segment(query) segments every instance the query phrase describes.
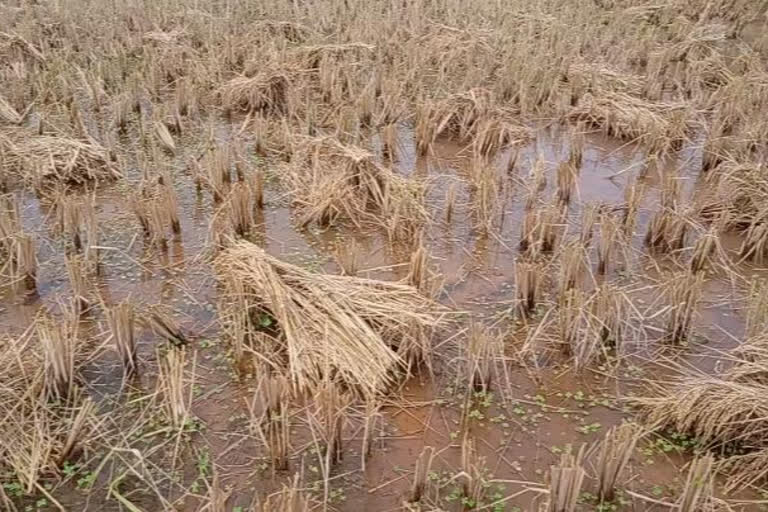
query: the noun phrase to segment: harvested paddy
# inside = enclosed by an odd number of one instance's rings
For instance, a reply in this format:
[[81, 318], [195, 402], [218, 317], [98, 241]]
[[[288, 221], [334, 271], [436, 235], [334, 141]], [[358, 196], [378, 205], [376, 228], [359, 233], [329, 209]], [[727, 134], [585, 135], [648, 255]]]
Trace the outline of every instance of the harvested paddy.
[[653, 4], [640, 1], [465, 3], [443, 0], [404, 3], [325, 0], [311, 3], [220, 1], [126, 2], [109, 6], [86, 0], [0, 4], [0, 370], [0, 506], [3, 510], [198, 511], [575, 511], [606, 510], [757, 511], [768, 507], [768, 271], [768, 173], [765, 166], [768, 100], [764, 4], [744, 1]]

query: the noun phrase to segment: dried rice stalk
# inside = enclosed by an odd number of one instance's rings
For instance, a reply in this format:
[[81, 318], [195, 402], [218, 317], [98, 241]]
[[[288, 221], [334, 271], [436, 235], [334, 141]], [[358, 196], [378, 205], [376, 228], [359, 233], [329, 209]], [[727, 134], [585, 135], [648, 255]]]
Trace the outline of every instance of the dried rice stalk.
[[305, 156], [296, 159], [298, 163], [290, 168], [287, 178], [292, 187], [294, 203], [300, 215], [300, 224], [305, 225], [315, 223], [323, 227], [340, 220], [349, 222], [358, 228], [368, 225], [384, 227], [392, 239], [412, 241], [427, 221], [428, 217], [424, 204], [425, 188], [422, 183], [399, 176], [390, 169], [377, 164], [373, 154], [361, 148], [343, 145], [334, 139], [312, 139], [305, 147]]
[[259, 112], [271, 114], [285, 114], [291, 111], [290, 100], [291, 80], [289, 76], [282, 72], [268, 70], [253, 77], [236, 77], [220, 87], [218, 93], [222, 104], [228, 111]]
[[638, 139], [660, 149], [667, 149], [670, 144], [684, 140], [687, 126], [674, 122], [675, 111], [684, 111], [684, 106], [676, 104], [667, 104], [650, 102], [625, 93], [604, 91], [595, 96], [588, 93], [583, 96], [571, 114], [572, 118], [600, 127], [609, 135], [623, 139], [634, 140]]
[[410, 502], [415, 503], [420, 502], [423, 496], [428, 490], [429, 481], [428, 477], [430, 472], [435, 454], [434, 448], [430, 446], [425, 446], [417, 459], [414, 472], [414, 476], [409, 499]]
[[576, 508], [581, 491], [582, 484], [585, 476], [585, 471], [582, 465], [582, 461], [584, 457], [584, 447], [583, 446], [575, 457], [571, 454], [567, 453], [561, 454], [561, 459], [559, 464], [550, 468], [550, 475], [548, 512], [574, 512]]
[[583, 292], [577, 289], [569, 289], [561, 293], [559, 300], [558, 319], [559, 333], [563, 343], [563, 350], [566, 355], [574, 356], [575, 367], [579, 370], [583, 367], [589, 358], [584, 349], [586, 348], [584, 328], [585, 322], [584, 309], [586, 301]]
[[515, 264], [517, 310], [521, 318], [527, 319], [531, 317], [535, 312], [540, 292], [539, 288], [540, 284], [541, 268], [539, 264], [518, 259]]
[[714, 512], [715, 508], [712, 501], [714, 494], [714, 460], [713, 456], [708, 454], [692, 461], [690, 467], [682, 494], [678, 502], [678, 509], [682, 512]]
[[25, 289], [32, 291], [36, 290], [37, 286], [37, 260], [35, 239], [30, 235], [22, 233], [12, 239], [13, 255], [13, 263], [17, 279], [23, 282]]
[[164, 339], [176, 347], [180, 347], [188, 344], [188, 340], [182, 331], [175, 319], [170, 315], [158, 307], [152, 307], [149, 312], [148, 322], [154, 334]]
[[[157, 385], [157, 391], [162, 400], [160, 405], [163, 410], [168, 421], [172, 427], [179, 429], [183, 428], [190, 416], [193, 386], [185, 376], [186, 353], [184, 348], [177, 350], [171, 350], [163, 357], [158, 354], [159, 366]], [[194, 376], [194, 360], [192, 376]]]
[[[238, 304], [238, 295], [244, 293], [249, 321], [254, 332], [264, 325], [264, 319], [270, 319], [267, 328], [273, 330], [283, 344], [289, 372], [295, 386], [300, 389], [310, 389], [322, 380], [327, 364], [343, 382], [366, 395], [372, 395], [385, 388], [395, 379], [391, 370], [403, 362], [392, 347], [417, 343], [414, 325], [430, 329], [440, 325], [439, 307], [408, 285], [359, 278], [312, 273], [274, 258], [256, 245], [244, 241], [236, 243], [217, 258], [215, 268], [224, 285], [227, 304]], [[225, 315], [231, 319], [233, 312], [225, 305]], [[283, 364], [279, 361], [272, 361], [277, 368]]]
[[123, 365], [125, 375], [129, 376], [137, 370], [137, 359], [135, 333], [135, 314], [133, 306], [130, 302], [124, 302], [104, 311], [111, 331], [115, 346]]
[[[287, 470], [290, 445], [290, 425], [289, 410], [290, 386], [286, 377], [278, 376], [276, 377], [267, 377], [262, 380], [254, 397], [254, 402], [251, 406], [251, 412], [253, 427], [261, 438], [263, 443], [268, 450], [273, 464], [273, 470]], [[260, 415], [255, 414], [257, 400], [262, 411]]]
[[342, 462], [343, 457], [342, 434], [348, 407], [351, 401], [349, 396], [339, 390], [338, 386], [332, 382], [326, 381], [321, 386], [313, 397], [312, 402], [312, 410], [310, 414], [310, 425], [313, 431], [313, 436], [318, 435], [322, 450], [319, 455], [325, 455], [324, 472], [328, 473], [329, 468]]
[[750, 446], [765, 446], [764, 434], [768, 426], [768, 403], [765, 399], [768, 386], [757, 382], [733, 382], [722, 378], [706, 377], [686, 377], [658, 397], [652, 398], [641, 398], [636, 400], [647, 413], [647, 422], [655, 428], [669, 428], [675, 431], [689, 433], [704, 445], [725, 446], [738, 444]]
[[669, 299], [669, 308], [667, 324], [667, 338], [671, 343], [678, 344], [687, 339], [693, 326], [693, 320], [701, 293], [703, 282], [702, 274], [691, 275], [686, 272], [681, 275], [673, 277], [665, 286], [665, 292]]
[[0, 97], [0, 119], [7, 123], [15, 125], [19, 125], [23, 122], [23, 118], [7, 101], [1, 94]]
[[464, 350], [464, 361], [467, 366], [465, 374], [467, 384], [472, 392], [488, 392], [492, 383], [494, 368], [497, 359], [502, 353], [502, 336], [478, 325], [473, 323], [470, 327], [467, 341]]
[[162, 146], [168, 153], [175, 154], [176, 152], [176, 146], [173, 137], [165, 123], [162, 121], [154, 121], [153, 126], [154, 134]]
[[640, 437], [639, 429], [635, 425], [627, 423], [617, 427], [612, 427], [603, 441], [599, 444], [598, 459], [596, 463], [598, 487], [597, 491], [598, 497], [603, 503], [613, 502], [616, 488], [620, 476], [633, 454], [635, 446]]
[[80, 256], [74, 255], [66, 259], [66, 263], [67, 271], [74, 300], [77, 308], [77, 312], [81, 314], [85, 313], [90, 306], [90, 302], [87, 297], [87, 282], [83, 270], [82, 260]]
[[746, 325], [746, 335], [747, 339], [753, 339], [768, 332], [768, 281], [764, 280], [758, 280], [752, 282], [749, 293], [748, 299]]
[[72, 396], [75, 384], [75, 355], [78, 335], [77, 330], [77, 320], [68, 319], [63, 322], [47, 318], [42, 318], [37, 325], [37, 335], [40, 341], [44, 355], [45, 393], [46, 398], [52, 400], [65, 400]]
[[[45, 187], [57, 183], [80, 185], [95, 181], [113, 180], [122, 176], [110, 152], [92, 140], [87, 142], [62, 137], [48, 136], [37, 136], [27, 138], [12, 145], [7, 151], [7, 157], [13, 170], [26, 179], [35, 178], [37, 183]], [[30, 176], [30, 170], [35, 172], [36, 176]]]
[[259, 512], [310, 512], [311, 508], [309, 498], [304, 491], [302, 486], [299, 485], [299, 474], [297, 473], [290, 486], [284, 485], [282, 490], [268, 496], [258, 509]]

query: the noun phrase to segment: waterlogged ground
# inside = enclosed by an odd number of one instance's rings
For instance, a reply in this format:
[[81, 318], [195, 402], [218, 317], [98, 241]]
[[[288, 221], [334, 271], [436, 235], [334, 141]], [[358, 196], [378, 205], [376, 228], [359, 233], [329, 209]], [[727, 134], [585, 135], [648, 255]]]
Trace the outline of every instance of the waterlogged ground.
[[[620, 349], [578, 375], [546, 338], [532, 341], [530, 335], [554, 303], [556, 267], [544, 268], [545, 295], [537, 318], [527, 327], [513, 319], [514, 267], [529, 171], [537, 158], [547, 162], [545, 198], [551, 197], [556, 185], [555, 166], [569, 155], [568, 138], [556, 128], [537, 128], [535, 141], [520, 149], [514, 171], [506, 168], [512, 151], [502, 152], [495, 161], [500, 188], [500, 227], [487, 236], [477, 236], [473, 223], [469, 151], [453, 141], [439, 140], [429, 158], [416, 158], [410, 128], [402, 126], [396, 165], [404, 175], [428, 181], [428, 206], [433, 218], [425, 242], [445, 282], [440, 300], [461, 313], [456, 327], [437, 336], [433, 378], [425, 371], [411, 378], [383, 401], [372, 452], [361, 472], [362, 406], [355, 406], [344, 432], [344, 461], [330, 473], [329, 510], [399, 510], [410, 491], [415, 462], [426, 445], [435, 448], [429, 497], [445, 510], [533, 510], [543, 502], [547, 471], [563, 452], [600, 440], [611, 427], [633, 417], [625, 398], [651, 389], [652, 382], [672, 376], [680, 366], [711, 373], [727, 365], [727, 351], [737, 344], [744, 330], [743, 299], [751, 279], [766, 272], [738, 262], [731, 273], [710, 271], [690, 345], [673, 351], [659, 344], [658, 285], [664, 271], [687, 261], [687, 253], [658, 259], [646, 255], [642, 241], [648, 221], [658, 205], [659, 175], [652, 173], [640, 178], [648, 185], [631, 245], [612, 261], [608, 275], [632, 300], [637, 325]], [[313, 450], [302, 402], [296, 402], [292, 418], [292, 458], [289, 472], [273, 474], [259, 440], [247, 428], [249, 404], [256, 380], [236, 376], [226, 341], [219, 338], [216, 286], [210, 263], [209, 225], [213, 210], [209, 193], [198, 194], [184, 163], [199, 150], [195, 140], [187, 140], [175, 158], [166, 157], [179, 195], [182, 232], [163, 256], [146, 245], [125, 198], [141, 177], [140, 170], [127, 165], [126, 179], [95, 191], [103, 272], [89, 283], [91, 299], [114, 303], [127, 299], [144, 305], [162, 304], [171, 310], [191, 339], [196, 353], [187, 370], [194, 381], [193, 413], [199, 420], [181, 443], [167, 443], [163, 432], [153, 433], [151, 423], [126, 421], [142, 450], [166, 442], [161, 452], [140, 458], [156, 487], [130, 473], [119, 481], [122, 495], [142, 510], [196, 510], [214, 474], [229, 495], [226, 510], [244, 510], [299, 472], [302, 484], [322, 499], [322, 469]], [[363, 275], [391, 281], [406, 276], [408, 251], [389, 245], [384, 234], [338, 230], [296, 229], [288, 196], [268, 167], [265, 210], [253, 239], [275, 256], [317, 271], [339, 273], [334, 257], [340, 245], [356, 247]], [[62, 241], [51, 234], [50, 209], [32, 194], [19, 190], [24, 228], [38, 236], [38, 295], [25, 297], [6, 289], [0, 299], [0, 330], [20, 335], [40, 311], [70, 297]], [[671, 433], [666, 438], [652, 434], [638, 444], [617, 510], [669, 510], [685, 480], [682, 469], [691, 456], [693, 441]], [[563, 238], [578, 236], [582, 205], [591, 202], [622, 206], [625, 187], [641, 173], [645, 155], [636, 147], [595, 134], [588, 136], [583, 165]], [[116, 356], [106, 346], [82, 367], [82, 382], [106, 412], [118, 402], [134, 401], [138, 412], [152, 389], [158, 340], [145, 328], [138, 343], [143, 372], [133, 392], [121, 387], [122, 373]], [[120, 510], [120, 503], [105, 490], [121, 475], [103, 452], [87, 452], [70, 466], [63, 482], [48, 490], [66, 510]], [[459, 354], [455, 343], [465, 334], [471, 318], [505, 331], [505, 355], [498, 365], [491, 392], [468, 397], [465, 386], [455, 378]], [[462, 502], [462, 410], [468, 407], [468, 431], [476, 449], [475, 465], [487, 484], [483, 504]], [[701, 156], [695, 140], [664, 165], [677, 171], [688, 199], [702, 185], [697, 179]], [[105, 323], [97, 307], [83, 319], [82, 335], [97, 347], [107, 339]], [[457, 192], [452, 222], [445, 221], [445, 197], [451, 185]], [[721, 241], [735, 261], [739, 240], [736, 236]], [[39, 496], [28, 502], [33, 508], [54, 509], [51, 501]], [[735, 510], [762, 510], [757, 502], [736, 502]], [[221, 126], [219, 143], [226, 144], [230, 127]], [[175, 454], [179, 462], [169, 467], [159, 463]], [[535, 348], [534, 353], [519, 353], [526, 340]], [[126, 163], [136, 148], [126, 140]], [[586, 493], [582, 510], [595, 509]], [[88, 493], [89, 478], [98, 484]], [[121, 460], [139, 462], [126, 454]]]

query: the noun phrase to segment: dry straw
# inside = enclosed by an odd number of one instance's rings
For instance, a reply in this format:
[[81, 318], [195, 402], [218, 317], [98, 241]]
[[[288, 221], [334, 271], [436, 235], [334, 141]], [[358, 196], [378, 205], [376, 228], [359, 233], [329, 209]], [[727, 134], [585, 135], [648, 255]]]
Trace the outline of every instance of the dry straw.
[[517, 259], [515, 265], [516, 291], [516, 309], [520, 317], [526, 319], [530, 318], [535, 312], [541, 291], [540, 286], [542, 268], [540, 264], [533, 262]]
[[669, 309], [667, 315], [667, 333], [666, 338], [670, 343], [679, 344], [687, 340], [693, 327], [693, 323], [703, 286], [703, 276], [699, 274], [692, 275], [686, 272], [674, 277], [665, 284], [665, 293], [668, 298]]
[[[262, 248], [247, 242], [238, 242], [220, 254], [215, 263], [215, 268], [224, 286], [225, 303], [223, 312], [228, 325], [232, 327], [233, 307], [246, 307], [249, 332], [263, 331], [268, 322], [267, 333], [279, 338], [293, 383], [300, 389], [310, 388], [322, 381], [326, 363], [343, 382], [366, 395], [376, 394], [395, 381], [394, 369], [403, 363], [397, 348], [420, 342], [418, 328], [431, 329], [441, 324], [440, 307], [408, 285], [353, 277], [312, 273], [268, 255]], [[284, 364], [279, 361], [271, 361], [277, 368]]]
[[188, 340], [175, 319], [167, 312], [160, 307], [151, 307], [146, 320], [155, 335], [165, 340], [175, 347], [181, 347], [188, 344]]
[[79, 314], [83, 314], [89, 310], [90, 302], [87, 296], [87, 282], [84, 272], [82, 260], [80, 256], [72, 256], [67, 259], [66, 266], [73, 297], [75, 303]]
[[583, 445], [576, 456], [569, 453], [562, 453], [559, 464], [552, 466], [550, 470], [549, 499], [547, 508], [548, 512], [575, 512], [581, 492], [582, 485], [586, 474], [582, 463], [584, 456], [584, 448]]
[[638, 426], [628, 423], [610, 429], [605, 438], [599, 445], [597, 452], [597, 458], [595, 462], [597, 487], [597, 495], [602, 503], [613, 503], [619, 485], [621, 476], [633, 455], [636, 444], [640, 437]]
[[678, 509], [682, 512], [710, 512], [715, 510], [713, 501], [714, 491], [714, 460], [713, 456], [708, 454], [697, 458], [691, 462], [683, 491], [678, 501]]
[[410, 491], [409, 502], [416, 503], [422, 501], [423, 497], [428, 493], [429, 479], [429, 475], [432, 470], [432, 466], [435, 455], [435, 450], [430, 446], [425, 446], [416, 461], [413, 480]]
[[105, 314], [110, 329], [117, 353], [120, 357], [123, 367], [125, 376], [129, 376], [136, 372], [138, 368], [135, 325], [135, 310], [131, 303], [127, 301], [105, 310]]
[[51, 400], [65, 400], [71, 397], [75, 387], [75, 358], [78, 339], [77, 320], [70, 318], [63, 321], [56, 321], [51, 318], [44, 317], [39, 320], [36, 329], [37, 335], [40, 341], [44, 357], [44, 370], [45, 396]]
[[[269, 452], [272, 463], [273, 470], [287, 470], [289, 462], [290, 438], [290, 419], [289, 412], [290, 384], [286, 378], [281, 376], [270, 377], [266, 376], [261, 382], [254, 396], [254, 401], [251, 405], [252, 426]], [[260, 409], [261, 413], [257, 413]]]
[[[186, 354], [184, 349], [168, 351], [164, 356], [158, 353], [159, 369], [157, 384], [157, 391], [161, 401], [160, 406], [169, 424], [176, 429], [183, 429], [190, 418], [193, 386], [189, 379], [185, 376]], [[194, 360], [192, 373], [194, 377]]]
[[358, 228], [366, 226], [383, 227], [392, 240], [412, 241], [427, 221], [427, 215], [424, 205], [425, 186], [418, 181], [406, 179], [376, 162], [373, 154], [359, 147], [341, 144], [333, 139], [311, 139], [304, 146], [296, 164], [291, 166], [287, 178], [293, 191], [294, 204], [299, 213], [299, 220], [302, 225], [315, 224], [326, 226], [340, 222], [350, 223]]
[[560, 295], [558, 311], [558, 322], [559, 332], [563, 345], [563, 350], [566, 355], [573, 356], [576, 364], [577, 369], [581, 369], [587, 359], [585, 352], [586, 344], [584, 326], [585, 328], [585, 318], [584, 311], [586, 300], [582, 291], [575, 289], [568, 289]]
[[16, 279], [22, 282], [26, 290], [33, 291], [37, 289], [37, 271], [38, 267], [37, 260], [35, 239], [30, 235], [20, 233], [12, 241], [12, 246], [14, 249], [12, 263], [16, 273]]
[[471, 392], [486, 392], [490, 391], [496, 363], [501, 356], [503, 347], [501, 335], [477, 324], [473, 323], [470, 327], [464, 350], [464, 364], [466, 365], [465, 382]]
[[[6, 154], [10, 168], [28, 180], [33, 180], [45, 188], [57, 183], [80, 185], [96, 181], [107, 181], [122, 177], [118, 166], [108, 150], [94, 141], [87, 142], [63, 137], [45, 136], [28, 137], [11, 145]], [[30, 175], [31, 169], [36, 175]]]

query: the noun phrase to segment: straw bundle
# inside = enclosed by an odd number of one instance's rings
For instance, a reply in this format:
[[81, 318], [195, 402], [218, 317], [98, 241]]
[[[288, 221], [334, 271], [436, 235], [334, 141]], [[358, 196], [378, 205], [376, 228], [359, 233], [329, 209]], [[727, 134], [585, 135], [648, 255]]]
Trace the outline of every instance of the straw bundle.
[[[439, 307], [408, 285], [353, 277], [316, 274], [274, 258], [256, 245], [242, 241], [224, 251], [215, 262], [216, 269], [225, 287], [225, 315], [232, 317], [238, 304], [245, 305], [250, 331], [257, 331], [264, 326], [263, 318], [275, 319], [269, 327], [283, 355], [295, 386], [300, 389], [312, 388], [321, 379], [329, 367], [343, 382], [365, 394], [374, 394], [393, 382], [392, 370], [402, 363], [396, 348], [409, 345], [418, 330], [412, 327], [432, 328], [440, 324]], [[275, 365], [280, 365], [280, 361], [271, 361]]]
[[[11, 163], [11, 168], [27, 179], [36, 178], [40, 184], [55, 182], [80, 185], [93, 181], [101, 181], [119, 178], [121, 174], [108, 149], [91, 140], [87, 142], [71, 138], [51, 136], [27, 137], [15, 144], [11, 144], [6, 154]], [[30, 172], [37, 173], [29, 177]]]

